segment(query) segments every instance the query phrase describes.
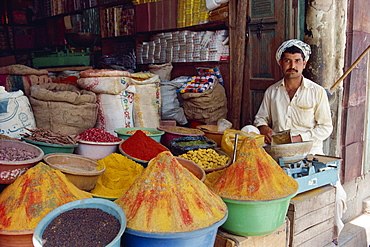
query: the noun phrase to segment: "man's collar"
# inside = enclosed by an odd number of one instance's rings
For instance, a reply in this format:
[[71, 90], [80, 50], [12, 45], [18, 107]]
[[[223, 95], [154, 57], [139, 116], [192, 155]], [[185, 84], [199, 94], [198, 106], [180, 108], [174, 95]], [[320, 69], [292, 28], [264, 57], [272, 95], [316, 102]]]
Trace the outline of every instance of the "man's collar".
[[[306, 88], [309, 88], [313, 86], [309, 84], [307, 79], [306, 78], [302, 76], [302, 82], [301, 86], [302, 86]], [[285, 87], [284, 79], [285, 78], [281, 79], [279, 83], [277, 83], [276, 88], [283, 87]]]

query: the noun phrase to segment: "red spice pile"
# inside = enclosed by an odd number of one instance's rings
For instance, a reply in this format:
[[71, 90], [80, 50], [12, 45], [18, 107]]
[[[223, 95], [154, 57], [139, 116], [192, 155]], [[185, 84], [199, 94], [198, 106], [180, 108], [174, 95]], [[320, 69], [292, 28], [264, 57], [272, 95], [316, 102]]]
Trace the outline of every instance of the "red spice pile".
[[148, 136], [142, 131], [138, 130], [131, 136], [121, 144], [121, 149], [128, 155], [141, 160], [148, 161], [155, 157], [160, 153], [164, 151], [169, 151], [168, 149]]

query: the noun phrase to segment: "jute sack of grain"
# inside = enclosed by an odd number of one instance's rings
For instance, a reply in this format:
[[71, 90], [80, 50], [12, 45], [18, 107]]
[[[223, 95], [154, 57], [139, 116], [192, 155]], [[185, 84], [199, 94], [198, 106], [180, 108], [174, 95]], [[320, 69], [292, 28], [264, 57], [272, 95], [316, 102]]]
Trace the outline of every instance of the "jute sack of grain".
[[194, 120], [202, 122], [208, 124], [216, 123], [218, 119], [225, 118], [227, 117], [227, 100], [225, 90], [224, 88], [216, 79], [213, 88], [207, 90], [201, 93], [182, 93], [181, 96], [183, 100], [182, 103], [186, 118], [190, 120]]
[[101, 129], [114, 135], [117, 134], [113, 131], [118, 128], [125, 128], [134, 127], [133, 114], [133, 94], [125, 90], [124, 90], [119, 94], [115, 95], [107, 94], [97, 94], [98, 116], [95, 127]]
[[31, 88], [30, 102], [33, 110], [37, 128], [47, 129], [52, 131], [70, 135], [75, 135], [80, 133], [89, 128], [94, 127], [96, 123], [98, 106], [96, 103], [96, 94], [93, 92], [84, 90], [80, 90], [74, 85], [55, 83], [46, 83], [48, 84], [33, 85]]
[[137, 127], [155, 128], [159, 127], [160, 114], [161, 110], [161, 106], [160, 81], [159, 76], [151, 73], [138, 72], [133, 74], [132, 73], [131, 84], [126, 90], [134, 94], [134, 126]]
[[97, 77], [83, 78], [79, 78], [77, 81], [77, 85], [81, 88], [91, 91], [97, 94], [110, 94], [115, 95], [120, 94], [123, 90], [127, 88], [129, 83], [128, 82], [130, 78], [128, 77], [114, 77], [110, 76], [108, 77]]

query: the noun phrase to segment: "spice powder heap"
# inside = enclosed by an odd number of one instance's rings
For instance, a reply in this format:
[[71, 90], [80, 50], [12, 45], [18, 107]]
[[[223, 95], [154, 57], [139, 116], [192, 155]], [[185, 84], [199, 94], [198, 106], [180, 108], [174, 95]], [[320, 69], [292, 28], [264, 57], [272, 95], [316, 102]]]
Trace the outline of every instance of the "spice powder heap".
[[168, 150], [161, 153], [149, 162], [148, 166], [127, 191], [119, 198], [115, 201], [125, 212], [127, 219], [127, 227], [134, 230], [149, 232], [166, 233], [184, 232], [202, 229], [211, 225], [224, 218], [227, 213], [227, 207], [220, 197], [214, 193], [189, 171], [181, 165], [173, 155]]
[[79, 189], [69, 181], [63, 173], [41, 162], [35, 166], [27, 170], [26, 173], [19, 177], [11, 184], [6, 187], [0, 194], [0, 230], [5, 230], [10, 231], [17, 230], [34, 230], [43, 217], [56, 208], [69, 202], [81, 199], [92, 198], [89, 194]]
[[257, 146], [256, 140], [248, 137], [249, 138], [244, 139], [240, 147], [240, 152], [236, 161], [232, 165], [225, 169], [218, 179], [211, 185], [210, 184], [211, 189], [223, 198], [235, 200], [248, 200], [253, 201], [268, 200], [272, 200], [286, 197], [294, 193], [298, 190], [298, 182], [293, 178], [286, 174], [282, 168], [278, 164], [262, 147]]
[[120, 144], [123, 151], [130, 156], [144, 161], [148, 161], [155, 157], [161, 152], [165, 151], [169, 151], [168, 149], [150, 137], [140, 130], [137, 130], [134, 134]]
[[144, 168], [143, 166], [124, 156], [117, 153], [113, 153], [98, 161], [99, 166], [101, 164], [105, 166], [106, 168], [105, 172], [99, 176], [98, 180], [94, 188], [91, 192], [97, 195], [113, 198], [117, 198], [123, 194], [131, 185], [134, 181], [142, 172]]

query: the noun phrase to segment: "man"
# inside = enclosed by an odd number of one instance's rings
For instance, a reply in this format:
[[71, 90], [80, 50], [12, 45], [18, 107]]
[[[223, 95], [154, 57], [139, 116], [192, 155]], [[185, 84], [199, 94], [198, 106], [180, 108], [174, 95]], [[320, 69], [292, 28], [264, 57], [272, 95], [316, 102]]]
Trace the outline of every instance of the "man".
[[310, 154], [323, 154], [323, 140], [329, 137], [333, 129], [329, 103], [325, 89], [311, 80], [303, 77], [302, 73], [306, 66], [311, 50], [309, 45], [297, 39], [294, 39], [283, 42], [276, 52], [276, 59], [282, 70], [284, 78], [269, 87], [266, 91], [261, 105], [258, 112], [255, 117], [254, 125], [258, 128], [261, 134], [265, 136], [265, 142], [271, 145], [271, 134], [286, 130], [290, 130], [293, 142], [310, 141], [314, 141]]

